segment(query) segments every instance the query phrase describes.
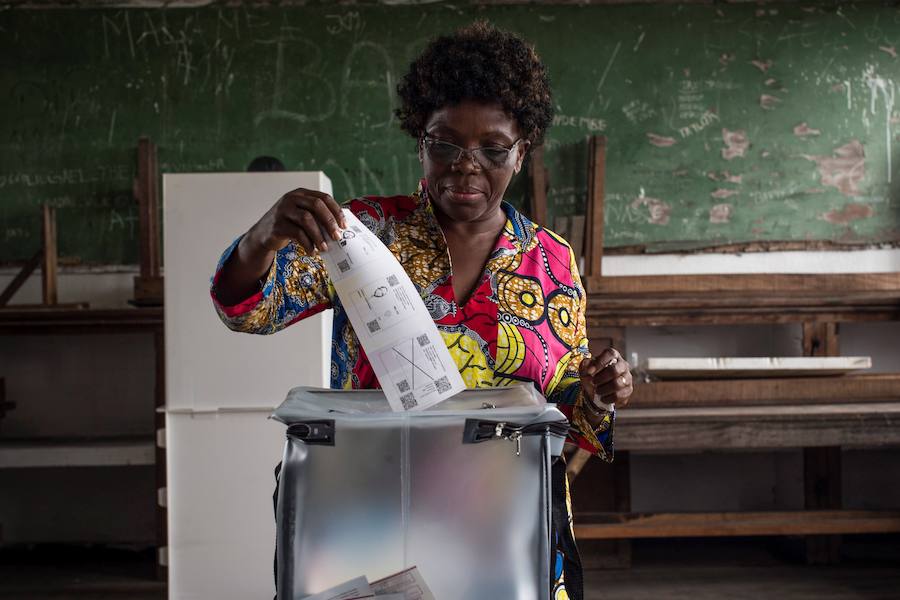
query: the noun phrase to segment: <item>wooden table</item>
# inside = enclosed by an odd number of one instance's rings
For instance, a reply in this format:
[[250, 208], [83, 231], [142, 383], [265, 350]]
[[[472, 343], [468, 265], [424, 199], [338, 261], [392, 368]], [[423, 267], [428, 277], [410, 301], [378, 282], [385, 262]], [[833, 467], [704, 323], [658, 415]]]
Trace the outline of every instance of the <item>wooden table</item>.
[[[90, 335], [132, 333], [145, 333], [152, 336], [155, 350], [155, 372], [154, 407], [148, 407], [148, 416], [152, 411], [156, 432], [164, 431], [165, 415], [157, 409], [165, 407], [165, 359], [163, 307], [111, 309], [64, 308], [17, 308], [13, 306], [0, 309], [0, 335]], [[78, 451], [66, 459], [73, 464], [119, 464], [126, 460], [131, 464], [155, 464], [156, 490], [164, 490], [166, 486], [166, 449], [155, 440], [118, 439], [53, 441], [42, 444], [20, 440], [0, 448], [0, 452], [43, 464], [60, 455], [60, 449]], [[164, 504], [153, 499], [156, 509], [156, 528], [157, 546], [161, 559], [164, 557], [167, 540], [167, 513]], [[157, 577], [164, 579], [167, 575], [162, 559]], [[110, 455], [118, 449], [123, 451], [117, 459]]]

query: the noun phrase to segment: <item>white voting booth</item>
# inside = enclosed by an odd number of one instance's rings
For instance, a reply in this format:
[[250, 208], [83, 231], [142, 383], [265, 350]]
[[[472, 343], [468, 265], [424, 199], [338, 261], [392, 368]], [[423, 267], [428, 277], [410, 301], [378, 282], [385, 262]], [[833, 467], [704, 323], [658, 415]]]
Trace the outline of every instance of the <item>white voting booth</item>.
[[273, 469], [281, 458], [284, 445], [284, 426], [267, 419], [289, 389], [299, 386], [329, 387], [331, 316], [330, 310], [297, 323], [273, 336], [246, 335], [228, 331], [215, 313], [209, 294], [210, 280], [221, 252], [239, 235], [248, 229], [282, 194], [299, 187], [331, 193], [331, 181], [321, 172], [257, 173], [167, 174], [163, 179], [165, 272], [166, 409], [169, 596], [172, 600], [272, 598], [274, 594], [273, 567], [275, 532], [272, 498], [274, 487]]

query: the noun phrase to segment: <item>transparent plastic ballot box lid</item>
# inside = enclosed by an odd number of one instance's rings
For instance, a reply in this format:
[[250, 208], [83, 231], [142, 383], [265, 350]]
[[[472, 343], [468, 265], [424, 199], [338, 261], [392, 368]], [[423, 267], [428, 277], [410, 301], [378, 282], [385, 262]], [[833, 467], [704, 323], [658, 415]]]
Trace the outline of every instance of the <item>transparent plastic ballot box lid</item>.
[[404, 414], [412, 416], [439, 413], [443, 414], [498, 409], [520, 409], [521, 414], [536, 414], [546, 407], [554, 407], [531, 385], [518, 384], [510, 386], [479, 389], [468, 389], [426, 410], [401, 413], [392, 411], [381, 390], [338, 390], [303, 386], [292, 389], [285, 400], [272, 414], [272, 418], [286, 424], [315, 415], [333, 414], [374, 416], [379, 414], [394, 417]]

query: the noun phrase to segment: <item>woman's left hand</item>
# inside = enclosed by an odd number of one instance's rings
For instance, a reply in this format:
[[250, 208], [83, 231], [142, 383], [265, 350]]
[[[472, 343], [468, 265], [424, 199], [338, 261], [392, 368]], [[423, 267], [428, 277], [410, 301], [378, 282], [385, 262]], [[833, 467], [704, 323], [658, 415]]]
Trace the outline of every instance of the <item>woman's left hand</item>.
[[579, 370], [583, 391], [587, 400], [592, 402], [595, 393], [600, 395], [603, 402], [607, 404], [616, 403], [617, 408], [621, 408], [627, 405], [633, 391], [633, 383], [629, 364], [618, 351], [611, 347], [597, 355], [582, 361]]

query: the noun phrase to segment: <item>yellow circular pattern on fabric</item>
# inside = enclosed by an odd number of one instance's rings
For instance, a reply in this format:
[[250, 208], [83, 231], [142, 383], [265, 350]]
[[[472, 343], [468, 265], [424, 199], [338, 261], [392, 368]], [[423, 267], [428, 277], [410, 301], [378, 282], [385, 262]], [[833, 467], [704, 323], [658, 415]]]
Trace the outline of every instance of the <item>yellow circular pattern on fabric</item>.
[[[533, 280], [509, 274], [500, 277], [498, 284], [498, 294], [501, 306], [506, 311], [528, 321], [536, 321], [542, 318], [544, 311], [544, 299], [542, 290], [539, 283]], [[531, 302], [530, 306], [524, 302], [524, 298], [528, 298]]]
[[506, 374], [514, 373], [523, 364], [526, 354], [526, 348], [524, 340], [518, 328], [508, 323], [500, 322], [498, 326], [497, 348], [496, 352], [495, 367], [497, 373]]
[[553, 297], [548, 304], [548, 318], [555, 334], [571, 348], [577, 346], [579, 341], [577, 338], [577, 324], [574, 319], [577, 312], [576, 300], [564, 294], [560, 294]]
[[558, 587], [555, 591], [553, 600], [569, 600], [569, 597], [565, 588], [563, 584], [563, 586]]
[[531, 292], [527, 291], [520, 294], [520, 299], [526, 307], [532, 307], [536, 302], [536, 298]]

